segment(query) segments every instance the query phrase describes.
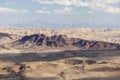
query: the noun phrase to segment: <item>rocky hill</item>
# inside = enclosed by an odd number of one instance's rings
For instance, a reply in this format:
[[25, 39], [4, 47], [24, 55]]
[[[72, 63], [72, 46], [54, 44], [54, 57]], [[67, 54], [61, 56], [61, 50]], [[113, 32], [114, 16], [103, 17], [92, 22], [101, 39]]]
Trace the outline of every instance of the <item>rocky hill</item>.
[[19, 40], [19, 36], [18, 36], [14, 34], [2, 33], [0, 31], [0, 45], [5, 44], [16, 41], [18, 38]]
[[34, 35], [26, 36], [25, 36], [21, 39], [18, 41], [22, 44], [34, 44], [38, 46], [50, 46], [53, 47], [51, 46], [56, 47], [62, 47], [69, 44], [67, 40], [68, 39], [67, 36], [63, 35], [56, 35], [49, 37], [43, 34], [32, 34]]
[[118, 44], [105, 42], [99, 41], [92, 41], [86, 40], [79, 38], [69, 38], [65, 35], [59, 35], [47, 36], [43, 34], [32, 34], [34, 35], [25, 36], [18, 40], [14, 42], [14, 45], [20, 46], [21, 45], [27, 46], [28, 48], [31, 47], [35, 47], [33, 46], [40, 47], [46, 47], [57, 48], [61, 48], [61, 47], [65, 48], [63, 47], [67, 48], [67, 47], [69, 48], [70, 46], [76, 48], [78, 48], [82, 50], [86, 49], [97, 50], [103, 49], [101, 50], [108, 49], [119, 49], [120, 47], [120, 45]]
[[22, 52], [28, 51], [31, 52], [48, 51], [48, 52], [52, 51], [71, 50], [89, 50], [112, 49], [119, 49], [119, 44], [120, 36], [119, 38], [120, 30], [118, 29], [95, 29], [85, 28], [61, 29], [56, 30], [46, 29], [28, 28], [13, 28], [7, 29], [1, 28], [0, 31], [1, 32], [0, 35], [0, 52], [13, 52], [13, 49], [16, 52], [21, 52], [22, 49]]
[[75, 38], [80, 38], [88, 40], [92, 40], [101, 41], [115, 43], [120, 43], [120, 37], [119, 33], [120, 35], [120, 30], [119, 28], [115, 29], [111, 29], [97, 28], [72, 28], [58, 29], [38, 28], [0, 28], [0, 32], [5, 33], [11, 34], [15, 34], [19, 36], [22, 36], [36, 34], [44, 34], [48, 36], [57, 35], [61, 34], [62, 35], [66, 35], [70, 38], [74, 37]]

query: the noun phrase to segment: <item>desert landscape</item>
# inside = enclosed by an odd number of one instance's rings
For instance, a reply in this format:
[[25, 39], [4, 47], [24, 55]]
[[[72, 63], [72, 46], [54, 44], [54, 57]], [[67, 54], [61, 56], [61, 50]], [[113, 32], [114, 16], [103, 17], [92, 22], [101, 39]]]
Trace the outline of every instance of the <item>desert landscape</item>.
[[120, 78], [120, 33], [119, 29], [107, 29], [99, 28], [101, 29], [93, 28], [70, 28], [60, 29], [38, 28], [0, 28], [0, 76], [0, 80], [119, 80]]
[[120, 80], [120, 0], [0, 0], [0, 80]]

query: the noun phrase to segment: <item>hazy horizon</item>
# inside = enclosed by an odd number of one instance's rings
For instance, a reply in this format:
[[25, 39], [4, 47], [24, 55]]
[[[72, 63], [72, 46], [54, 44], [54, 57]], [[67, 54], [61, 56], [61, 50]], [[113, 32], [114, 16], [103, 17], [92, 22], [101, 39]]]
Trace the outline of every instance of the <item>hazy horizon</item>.
[[120, 1], [118, 0], [79, 0], [0, 0], [0, 26], [19, 27], [31, 27], [50, 28], [88, 28], [119, 28], [120, 26]]

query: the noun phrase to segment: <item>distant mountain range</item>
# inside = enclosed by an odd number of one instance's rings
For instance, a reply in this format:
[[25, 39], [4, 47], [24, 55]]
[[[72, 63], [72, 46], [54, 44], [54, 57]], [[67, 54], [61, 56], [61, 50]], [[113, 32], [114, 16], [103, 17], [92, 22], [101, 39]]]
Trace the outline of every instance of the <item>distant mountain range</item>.
[[[37, 47], [37, 50], [46, 48], [46, 49], [50, 48], [54, 48], [54, 49], [56, 48], [61, 49], [61, 48], [69, 50], [71, 50], [71, 47], [74, 51], [74, 49], [81, 50], [98, 50], [113, 49], [120, 49], [120, 44], [115, 43], [111, 43], [99, 41], [92, 41], [86, 40], [79, 38], [69, 38], [65, 35], [59, 35], [47, 36], [43, 34], [36, 34], [24, 36], [15, 40], [12, 38], [13, 35], [2, 33], [0, 33], [2, 39], [2, 37], [8, 37], [10, 39], [15, 41], [4, 44], [6, 43], [4, 43], [1, 48], [5, 48], [7, 49], [11, 48], [20, 49], [24, 49], [28, 48], [27, 49], [31, 48], [36, 49]], [[9, 47], [6, 47], [7, 46]]]
[[50, 50], [54, 51], [52, 50], [96, 50], [113, 49], [120, 49], [120, 29], [98, 29], [92, 28], [94, 29], [86, 28], [75, 28], [57, 29], [56, 30], [41, 28], [0, 28], [0, 48], [1, 52], [3, 50], [10, 52], [11, 49], [12, 53], [14, 48], [15, 52], [17, 50], [18, 52], [22, 50], [23, 51], [38, 51], [38, 52], [42, 50], [48, 51]]
[[[69, 38], [65, 35], [59, 35], [47, 36], [43, 34], [32, 34], [34, 35], [26, 36], [23, 37], [17, 41], [14, 42], [15, 47], [17, 45], [17, 46], [22, 45], [30, 47], [38, 46], [47, 47], [55, 47], [53, 48], [58, 47], [58, 48], [63, 47], [69, 47], [67, 48], [72, 47], [76, 47], [80, 49], [81, 50], [87, 49], [88, 50], [98, 50], [102, 49], [100, 50], [109, 49], [120, 49], [120, 45], [118, 44], [105, 42], [99, 41], [90, 41], [78, 38]], [[16, 42], [16, 45], [15, 44]]]
[[0, 25], [1, 26], [16, 27], [32, 27], [47, 28], [54, 28], [52, 29], [61, 28], [119, 28], [120, 26], [120, 24], [111, 24], [113, 23], [109, 24], [102, 24], [88, 23], [81, 23], [77, 24], [67, 23], [56, 23], [41, 21], [36, 21], [38, 22], [34, 21], [36, 22], [32, 21], [34, 22], [1, 22]]

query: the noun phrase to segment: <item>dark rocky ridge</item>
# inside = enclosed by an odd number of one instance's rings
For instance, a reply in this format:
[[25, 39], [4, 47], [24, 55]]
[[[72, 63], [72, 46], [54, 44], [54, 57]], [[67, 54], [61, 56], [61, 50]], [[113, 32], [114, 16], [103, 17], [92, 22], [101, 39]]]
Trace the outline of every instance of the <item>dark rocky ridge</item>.
[[11, 35], [6, 33], [1, 33], [0, 31], [0, 39], [4, 37], [6, 37], [12, 39]]
[[43, 34], [33, 34], [35, 35], [25, 36], [21, 39], [18, 41], [22, 44], [29, 43], [34, 44], [38, 46], [49, 46], [54, 47], [52, 46], [57, 47], [63, 47], [69, 44], [67, 40], [68, 39], [67, 36], [63, 35], [57, 35], [59, 36], [56, 35], [49, 37]]
[[20, 45], [30, 44], [34, 46], [39, 46], [54, 47], [67, 47], [69, 46], [76, 47], [82, 50], [85, 49], [90, 49], [95, 50], [104, 49], [102, 50], [107, 49], [120, 49], [120, 44], [111, 43], [99, 41], [90, 41], [78, 38], [69, 38], [65, 35], [54, 35], [49, 37], [43, 34], [32, 34], [34, 35], [26, 36], [25, 36], [21, 39], [17, 41]]

